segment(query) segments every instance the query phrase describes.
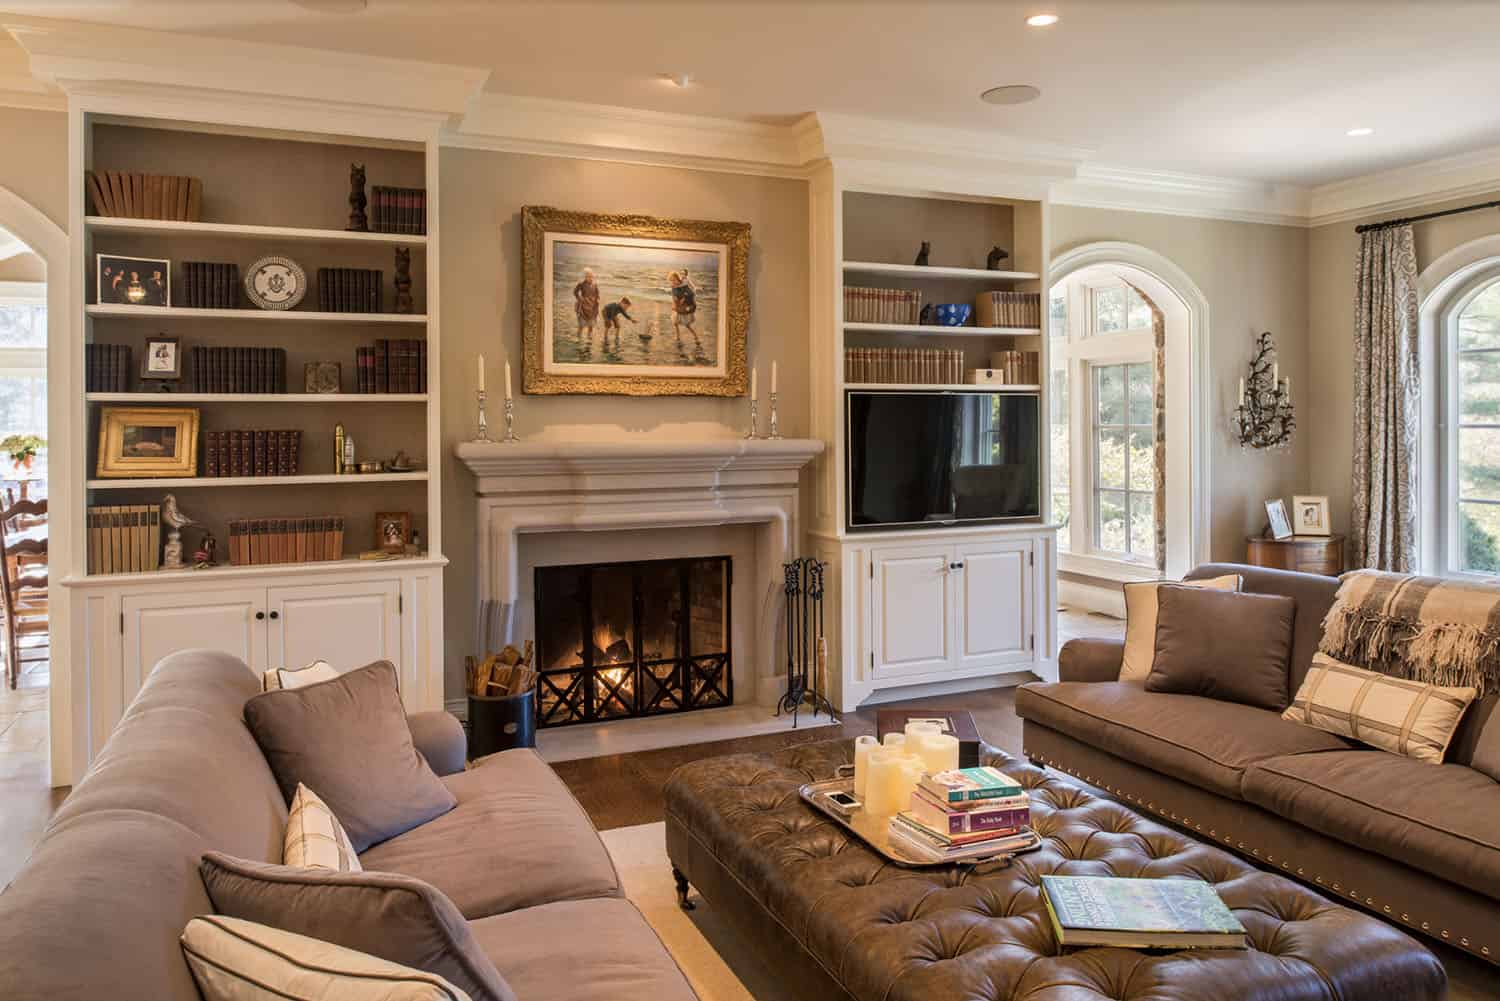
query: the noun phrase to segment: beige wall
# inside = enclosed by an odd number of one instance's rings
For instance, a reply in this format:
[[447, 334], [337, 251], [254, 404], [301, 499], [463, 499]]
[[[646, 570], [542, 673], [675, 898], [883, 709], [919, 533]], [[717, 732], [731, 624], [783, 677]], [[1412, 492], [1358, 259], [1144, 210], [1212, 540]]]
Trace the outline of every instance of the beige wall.
[[63, 113], [0, 108], [0, 184], [36, 207], [66, 231], [68, 223], [67, 142], [67, 116]]
[[[472, 475], [452, 456], [453, 444], [473, 435], [476, 354], [486, 355], [491, 399], [498, 397], [502, 361], [510, 358], [518, 391], [521, 377], [520, 208], [529, 204], [589, 211], [740, 221], [751, 223], [749, 356], [760, 368], [763, 388], [773, 359], [780, 363], [781, 430], [787, 436], [804, 436], [810, 427], [807, 359], [809, 238], [808, 193], [805, 181], [446, 148], [441, 151], [441, 270], [443, 455], [437, 458], [443, 480], [444, 551], [451, 561], [445, 576], [447, 691], [452, 698], [462, 691], [462, 656], [472, 652], [476, 600], [475, 519]], [[747, 416], [745, 399], [524, 396], [516, 394], [516, 430], [521, 436], [605, 437], [629, 434], [692, 435], [741, 433]]]
[[1294, 404], [1305, 409], [1308, 399], [1307, 328], [1308, 260], [1306, 231], [1299, 228], [1055, 205], [1051, 210], [1050, 241], [1052, 257], [1084, 244], [1105, 241], [1137, 243], [1171, 260], [1195, 282], [1209, 303], [1211, 394], [1211, 557], [1216, 560], [1244, 560], [1246, 533], [1259, 533], [1265, 522], [1263, 500], [1307, 491], [1309, 437], [1304, 420], [1291, 450], [1268, 453], [1242, 450], [1232, 437], [1230, 420], [1238, 379], [1245, 374], [1256, 334], [1267, 329], [1275, 335], [1282, 375], [1292, 377]]
[[[1414, 215], [1498, 199], [1500, 191], [1369, 216], [1363, 219], [1318, 227], [1309, 231], [1310, 298], [1308, 303], [1309, 365], [1313, 378], [1308, 408], [1310, 493], [1329, 495], [1335, 531], [1347, 531], [1351, 508], [1353, 384], [1353, 309], [1355, 256], [1359, 240], [1354, 226], [1395, 216]], [[1445, 252], [1479, 237], [1500, 233], [1500, 212], [1480, 211], [1419, 223], [1414, 226], [1418, 270], [1425, 268]]]
[[33, 253], [23, 253], [0, 262], [0, 281], [35, 282], [45, 281], [46, 273], [45, 264], [40, 257]]

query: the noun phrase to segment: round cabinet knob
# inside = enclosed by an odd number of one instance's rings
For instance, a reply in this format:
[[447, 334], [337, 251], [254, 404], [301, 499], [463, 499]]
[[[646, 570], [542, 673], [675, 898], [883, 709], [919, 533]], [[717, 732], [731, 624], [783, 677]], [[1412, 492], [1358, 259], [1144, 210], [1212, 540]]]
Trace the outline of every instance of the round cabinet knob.
[[274, 610], [269, 613], [270, 619], [275, 620], [279, 619], [279, 612]]
[[255, 618], [258, 620], [264, 620], [266, 616], [263, 611], [257, 611], [255, 614]]

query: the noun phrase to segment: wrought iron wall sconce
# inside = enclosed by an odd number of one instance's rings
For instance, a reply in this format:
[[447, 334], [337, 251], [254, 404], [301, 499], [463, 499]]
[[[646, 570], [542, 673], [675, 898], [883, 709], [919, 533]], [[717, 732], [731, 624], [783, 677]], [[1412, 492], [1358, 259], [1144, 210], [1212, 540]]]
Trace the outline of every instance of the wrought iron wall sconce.
[[1290, 395], [1290, 377], [1281, 379], [1271, 332], [1262, 332], [1257, 339], [1256, 352], [1249, 365], [1249, 378], [1240, 380], [1234, 423], [1240, 446], [1258, 449], [1285, 448], [1290, 445], [1296, 425], [1295, 414]]

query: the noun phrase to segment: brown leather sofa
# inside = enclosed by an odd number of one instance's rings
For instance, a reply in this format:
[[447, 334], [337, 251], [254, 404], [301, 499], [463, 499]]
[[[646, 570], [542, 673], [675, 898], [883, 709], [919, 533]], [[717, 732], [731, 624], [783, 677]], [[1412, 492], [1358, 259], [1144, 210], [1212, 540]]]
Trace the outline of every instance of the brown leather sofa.
[[[1500, 727], [1496, 695], [1471, 705], [1442, 766], [1383, 752], [1281, 718], [1277, 712], [1194, 696], [1147, 692], [1141, 684], [1117, 682], [1124, 643], [1112, 640], [1076, 639], [1063, 646], [1059, 661], [1060, 682], [1022, 685], [1016, 700], [1026, 755], [1039, 764], [1074, 775], [1121, 800], [1269, 868], [1312, 884], [1329, 896], [1367, 909], [1393, 922], [1500, 964], [1500, 783], [1469, 765], [1486, 727]], [[1240, 573], [1247, 591], [1291, 596], [1297, 601], [1289, 689], [1294, 694], [1308, 670], [1339, 582], [1333, 578], [1229, 564], [1207, 564], [1192, 571], [1189, 579]]]
[[[241, 717], [244, 702], [259, 691], [259, 677], [228, 654], [199, 650], [175, 654], [158, 664], [89, 770], [53, 817], [27, 863], [0, 896], [0, 999], [200, 1001], [178, 940], [190, 918], [213, 911], [199, 874], [199, 857], [210, 849], [261, 862], [280, 862], [288, 807], [260, 750]], [[458, 806], [438, 818], [369, 849], [359, 857], [364, 869], [405, 873], [444, 891], [469, 922], [470, 931], [519, 999], [536, 1001], [696, 1001], [696, 995], [649, 924], [624, 895], [614, 864], [588, 818], [555, 773], [531, 750], [506, 750], [465, 771], [463, 731], [445, 712], [409, 716], [416, 746], [455, 796]]]

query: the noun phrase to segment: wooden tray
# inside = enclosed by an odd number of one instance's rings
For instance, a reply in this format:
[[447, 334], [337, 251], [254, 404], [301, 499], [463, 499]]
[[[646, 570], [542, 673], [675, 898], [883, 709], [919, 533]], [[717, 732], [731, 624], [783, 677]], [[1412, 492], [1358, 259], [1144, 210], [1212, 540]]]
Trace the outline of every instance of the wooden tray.
[[977, 848], [953, 858], [936, 861], [910, 853], [901, 845], [892, 841], [888, 835], [890, 815], [872, 814], [861, 808], [844, 816], [826, 801], [829, 794], [837, 792], [853, 793], [853, 776], [805, 784], [799, 787], [799, 795], [808, 805], [831, 819], [861, 840], [887, 860], [905, 867], [922, 868], [955, 865], [976, 865], [1000, 862], [1007, 863], [1016, 855], [1032, 851], [1041, 846], [1043, 840], [1030, 830], [1031, 844], [999, 853], [983, 848]]

